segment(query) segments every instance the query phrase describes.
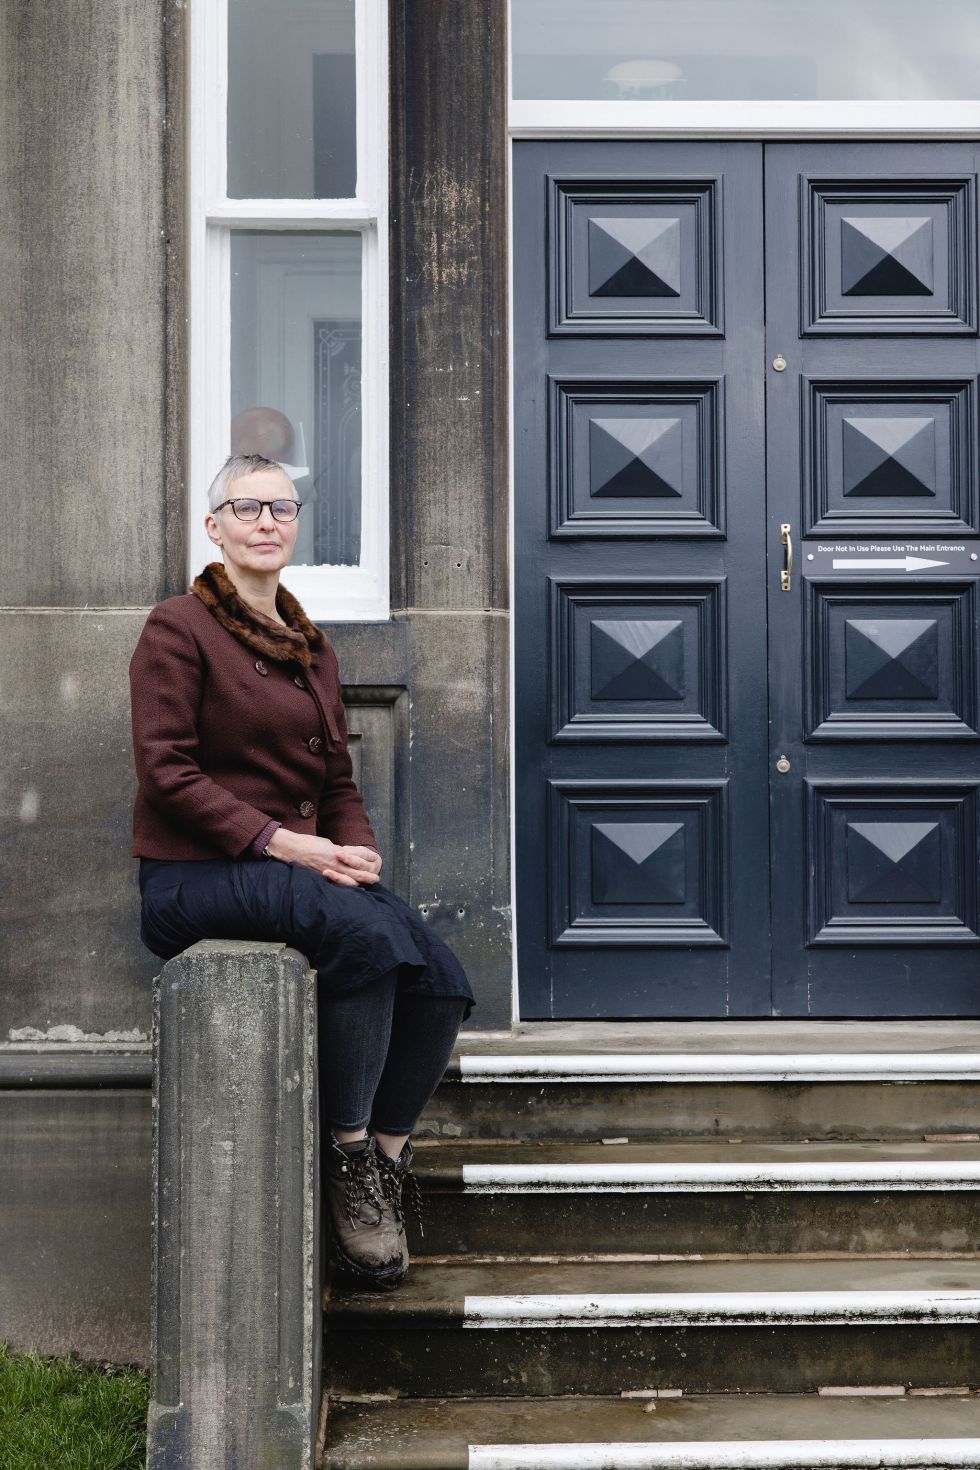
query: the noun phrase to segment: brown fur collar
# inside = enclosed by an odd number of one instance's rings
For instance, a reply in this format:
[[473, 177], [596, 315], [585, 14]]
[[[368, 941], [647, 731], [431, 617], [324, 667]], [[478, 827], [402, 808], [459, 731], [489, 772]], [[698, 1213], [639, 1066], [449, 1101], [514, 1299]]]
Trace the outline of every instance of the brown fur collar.
[[313, 652], [326, 646], [326, 637], [308, 618], [298, 600], [281, 585], [276, 590], [276, 608], [290, 627], [285, 629], [245, 603], [221, 562], [209, 563], [190, 588], [221, 625], [242, 643], [267, 658], [282, 662], [293, 661], [305, 668], [309, 666]]

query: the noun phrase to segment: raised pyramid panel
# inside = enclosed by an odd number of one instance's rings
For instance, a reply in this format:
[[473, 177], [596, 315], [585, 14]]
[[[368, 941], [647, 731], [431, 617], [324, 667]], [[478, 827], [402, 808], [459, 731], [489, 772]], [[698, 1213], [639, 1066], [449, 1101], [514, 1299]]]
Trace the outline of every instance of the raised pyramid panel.
[[805, 387], [803, 444], [805, 535], [826, 535], [841, 539], [868, 538], [966, 537], [980, 532], [980, 485], [974, 467], [978, 449], [976, 425], [978, 384], [974, 377], [834, 377], [811, 379]]
[[639, 179], [615, 178], [575, 183], [553, 178], [548, 182], [548, 336], [717, 337], [723, 336], [722, 278], [719, 179], [683, 180], [668, 176], [651, 178], [648, 173]]
[[980, 587], [975, 578], [910, 585], [896, 576], [872, 586], [810, 580], [804, 588], [805, 726], [807, 740], [940, 741], [975, 739], [980, 731], [980, 662], [977, 639]]
[[550, 624], [554, 631], [549, 654], [552, 742], [723, 742], [728, 734], [728, 694], [726, 674], [726, 588], [722, 583], [669, 582], [657, 577], [628, 582], [592, 577], [552, 583]]
[[596, 904], [683, 904], [687, 896], [685, 825], [675, 822], [597, 822], [592, 825], [592, 901]]
[[831, 182], [811, 177], [805, 179], [806, 203], [803, 225], [803, 257], [800, 283], [803, 335], [847, 336], [975, 336], [977, 329], [977, 186], [973, 165], [961, 175], [852, 177]]
[[560, 537], [719, 536], [726, 520], [723, 442], [723, 387], [716, 379], [588, 379], [552, 380], [550, 409], [555, 430], [548, 464], [551, 535]]
[[841, 291], [846, 296], [930, 296], [934, 289], [933, 224], [930, 216], [845, 216], [841, 221]]
[[936, 428], [934, 416], [882, 417], [854, 415], [844, 417], [842, 424], [843, 490], [844, 496], [900, 496], [935, 496], [937, 487]]
[[550, 942], [554, 945], [630, 947], [727, 944], [729, 920], [727, 780], [625, 779], [618, 777], [606, 781], [575, 778], [548, 781], [548, 846], [546, 867], [550, 877]]
[[978, 787], [966, 777], [943, 782], [925, 766], [922, 782], [913, 775], [889, 781], [876, 774], [871, 762], [865, 780], [814, 779], [806, 784], [807, 943], [814, 945], [919, 946], [951, 942], [977, 944], [980, 931], [980, 896], [976, 879], [978, 824]]
[[943, 895], [940, 828], [936, 821], [900, 820], [852, 821], [847, 824], [847, 896], [850, 903], [899, 904], [939, 904]]
[[589, 294], [598, 297], [679, 297], [681, 293], [681, 228], [679, 218], [634, 216], [590, 218], [588, 236]]
[[683, 623], [676, 619], [659, 619], [594, 620], [591, 629], [591, 692], [593, 700], [642, 701], [682, 700], [685, 695]]
[[593, 497], [680, 498], [684, 495], [683, 422], [677, 417], [591, 418], [589, 426], [589, 470], [590, 492]]
[[896, 618], [881, 619], [847, 618], [845, 626], [845, 685], [847, 698], [857, 700], [935, 700], [939, 698], [939, 644], [938, 625], [935, 619]]

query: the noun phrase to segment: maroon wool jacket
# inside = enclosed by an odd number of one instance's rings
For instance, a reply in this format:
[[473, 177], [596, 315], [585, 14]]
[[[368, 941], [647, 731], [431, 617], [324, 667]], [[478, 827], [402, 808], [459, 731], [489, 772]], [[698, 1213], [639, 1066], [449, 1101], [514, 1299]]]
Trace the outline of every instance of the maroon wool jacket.
[[352, 775], [336, 654], [328, 642], [313, 653], [308, 666], [278, 660], [245, 644], [225, 628], [196, 595], [189, 593], [164, 600], [151, 611], [130, 662], [132, 728], [138, 790], [134, 807], [132, 855], [171, 860], [238, 858], [273, 819], [292, 831], [324, 836], [339, 844], [378, 846]]

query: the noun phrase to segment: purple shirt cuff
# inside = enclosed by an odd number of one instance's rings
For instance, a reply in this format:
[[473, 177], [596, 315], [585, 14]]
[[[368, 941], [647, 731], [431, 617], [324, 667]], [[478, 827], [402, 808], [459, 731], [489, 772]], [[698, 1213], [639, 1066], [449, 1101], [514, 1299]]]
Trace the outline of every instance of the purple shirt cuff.
[[261, 857], [264, 849], [273, 835], [283, 824], [277, 821], [269, 821], [250, 845], [250, 852], [256, 857]]

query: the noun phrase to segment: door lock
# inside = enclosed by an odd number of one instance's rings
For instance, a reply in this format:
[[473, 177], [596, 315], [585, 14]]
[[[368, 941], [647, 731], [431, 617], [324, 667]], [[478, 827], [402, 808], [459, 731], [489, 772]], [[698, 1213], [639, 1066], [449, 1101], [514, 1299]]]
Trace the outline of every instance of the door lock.
[[788, 773], [791, 768], [790, 760], [784, 756], [780, 756], [776, 763], [776, 768], [779, 773], [784, 774]]

